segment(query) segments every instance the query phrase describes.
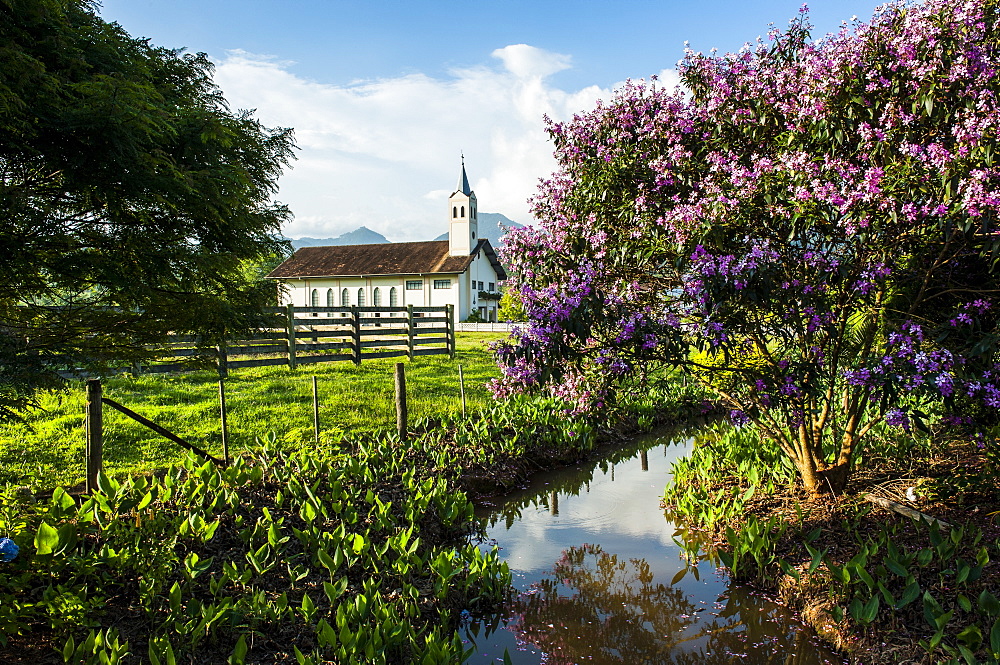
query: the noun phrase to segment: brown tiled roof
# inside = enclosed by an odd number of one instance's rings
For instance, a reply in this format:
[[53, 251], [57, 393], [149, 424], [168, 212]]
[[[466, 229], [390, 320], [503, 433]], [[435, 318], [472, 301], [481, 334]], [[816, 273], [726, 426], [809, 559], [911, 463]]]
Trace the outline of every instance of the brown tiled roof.
[[485, 257], [490, 260], [498, 274], [498, 280], [502, 281], [506, 275], [487, 239], [481, 239], [470, 256], [449, 256], [449, 241], [443, 241], [304, 247], [299, 249], [289, 258], [269, 273], [268, 278], [290, 278], [443, 273], [456, 274], [466, 270], [477, 251], [482, 250]]

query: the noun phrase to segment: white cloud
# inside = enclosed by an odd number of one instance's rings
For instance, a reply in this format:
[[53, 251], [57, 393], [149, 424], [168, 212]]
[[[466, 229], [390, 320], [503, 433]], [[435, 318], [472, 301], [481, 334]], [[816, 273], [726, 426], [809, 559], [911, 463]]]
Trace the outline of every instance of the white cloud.
[[544, 131], [543, 114], [559, 121], [592, 107], [598, 98], [608, 98], [612, 91], [594, 86], [569, 92], [554, 86], [548, 77], [571, 66], [571, 57], [519, 43], [495, 50], [492, 54], [500, 66], [482, 66], [452, 71], [448, 78], [437, 79], [421, 74], [335, 85], [299, 78], [291, 72], [292, 63], [236, 50], [217, 64], [216, 79], [233, 108], [256, 108], [258, 118], [267, 126], [294, 127], [299, 150], [298, 159], [282, 178], [279, 199], [290, 206], [297, 218], [284, 231], [289, 236], [330, 237], [365, 225], [396, 241], [431, 239], [447, 229], [444, 199], [458, 180], [460, 151], [465, 153], [468, 172], [482, 211], [500, 212], [522, 223], [530, 221], [527, 200], [536, 190], [538, 180], [553, 171], [552, 148]]
[[492, 56], [501, 60], [508, 71], [519, 78], [543, 78], [571, 67], [571, 56], [553, 53], [525, 44], [516, 44], [497, 49], [492, 52]]

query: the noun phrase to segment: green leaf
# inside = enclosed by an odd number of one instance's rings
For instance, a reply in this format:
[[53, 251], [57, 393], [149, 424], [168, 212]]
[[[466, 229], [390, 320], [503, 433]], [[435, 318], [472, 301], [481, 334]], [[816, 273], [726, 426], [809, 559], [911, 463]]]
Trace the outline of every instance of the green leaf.
[[990, 632], [990, 648], [994, 658], [1000, 658], [1000, 620], [997, 620], [993, 625]]
[[325, 582], [324, 587], [327, 596], [331, 603], [334, 603], [346, 590], [348, 585], [348, 581], [347, 577], [341, 577], [334, 583]]
[[57, 530], [44, 521], [39, 526], [34, 540], [34, 544], [38, 555], [44, 555], [51, 554], [58, 545], [59, 541], [59, 534]]
[[170, 590], [168, 597], [169, 606], [172, 612], [179, 612], [181, 607], [181, 588], [178, 582], [174, 582]]
[[901, 565], [898, 561], [887, 557], [885, 560], [885, 564], [888, 569], [897, 576], [905, 578], [909, 575], [908, 570]]
[[53, 490], [52, 503], [54, 505], [65, 511], [67, 511], [75, 508], [76, 504], [72, 497], [61, 487], [58, 487]]
[[983, 635], [979, 626], [975, 624], [968, 626], [959, 633], [956, 637], [957, 639], [969, 647], [974, 650], [978, 649], [983, 640]]
[[146, 492], [145, 494], [136, 507], [136, 510], [142, 510], [148, 506], [152, 502], [153, 498], [152, 492]]
[[334, 571], [338, 568], [338, 566], [332, 557], [323, 549], [317, 549], [317, 556], [320, 563], [332, 573]]
[[898, 602], [895, 607], [897, 610], [902, 608], [914, 601], [920, 596], [920, 585], [915, 581], [913, 581], [905, 588]]
[[59, 551], [64, 551], [72, 549], [75, 547], [78, 541], [77, 526], [73, 523], [67, 523], [58, 528], [58, 535]]
[[991, 593], [985, 590], [978, 596], [978, 604], [981, 610], [989, 616], [994, 617], [1000, 615], [1000, 601]]
[[875, 595], [865, 605], [861, 614], [861, 622], [866, 625], [871, 623], [876, 617], [878, 613], [880, 603], [879, 596]]
[[234, 648], [233, 652], [229, 659], [230, 665], [243, 665], [248, 649], [245, 635], [241, 635], [237, 643]]
[[66, 663], [70, 662], [75, 652], [75, 642], [71, 634], [66, 641], [62, 650], [62, 655]]

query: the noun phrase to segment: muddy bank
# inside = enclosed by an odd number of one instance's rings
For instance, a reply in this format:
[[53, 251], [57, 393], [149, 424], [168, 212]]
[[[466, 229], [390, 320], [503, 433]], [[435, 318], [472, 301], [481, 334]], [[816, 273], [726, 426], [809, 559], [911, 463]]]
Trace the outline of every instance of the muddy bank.
[[[843, 496], [809, 497], [797, 487], [780, 487], [770, 494], [758, 493], [748, 500], [742, 515], [719, 523], [705, 534], [717, 549], [730, 549], [725, 529], [741, 530], [748, 519], [778, 517], [789, 527], [774, 546], [774, 558], [786, 561], [786, 568], [775, 562], [765, 569], [746, 565], [737, 577], [795, 609], [828, 643], [844, 653], [851, 663], [898, 665], [935, 662], [961, 656], [960, 647], [983, 658], [996, 616], [984, 608], [981, 594], [1000, 594], [1000, 565], [997, 561], [1000, 542], [995, 482], [970, 482], [958, 487], [955, 478], [988, 478], [985, 461], [974, 447], [960, 444], [944, 448], [941, 453], [921, 461], [877, 460], [855, 475]], [[953, 526], [935, 529], [864, 499], [869, 494], [885, 497]], [[874, 612], [867, 622], [853, 618], [849, 603], [865, 588], [858, 575], [867, 574], [873, 584]], [[860, 561], [864, 570], [845, 583], [840, 576]], [[719, 478], [720, 487], [727, 483], [739, 485], [743, 478]], [[895, 569], [893, 563], [908, 559], [912, 563], [904, 570]], [[807, 547], [803, 534], [817, 534]], [[880, 534], [892, 532], [890, 540], [880, 540]], [[816, 553], [824, 553], [822, 564], [817, 565]]]

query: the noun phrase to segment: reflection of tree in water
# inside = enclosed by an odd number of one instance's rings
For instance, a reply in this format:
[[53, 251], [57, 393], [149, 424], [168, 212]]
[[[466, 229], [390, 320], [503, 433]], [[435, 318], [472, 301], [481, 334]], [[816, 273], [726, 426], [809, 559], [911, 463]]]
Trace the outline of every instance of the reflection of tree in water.
[[599, 545], [585, 545], [567, 550], [554, 567], [552, 576], [541, 580], [534, 589], [519, 596], [513, 603], [514, 618], [509, 625], [522, 642], [534, 644], [550, 655], [546, 662], [555, 665], [576, 663], [710, 665], [724, 663], [802, 665], [823, 662], [800, 630], [790, 635], [773, 621], [771, 608], [765, 608], [766, 600], [747, 594], [728, 594], [725, 607], [714, 617], [696, 614], [704, 608], [692, 603], [681, 589], [654, 582], [649, 564], [643, 559], [620, 560], [616, 555], [605, 553]]

